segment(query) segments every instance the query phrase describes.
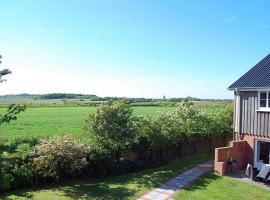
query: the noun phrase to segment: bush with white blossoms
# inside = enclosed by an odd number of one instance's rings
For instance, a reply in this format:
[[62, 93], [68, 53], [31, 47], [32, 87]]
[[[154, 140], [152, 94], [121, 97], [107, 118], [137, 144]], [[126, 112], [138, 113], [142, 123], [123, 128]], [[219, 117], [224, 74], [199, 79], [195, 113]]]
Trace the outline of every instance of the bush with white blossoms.
[[79, 173], [88, 165], [86, 158], [89, 150], [85, 145], [77, 143], [71, 136], [66, 135], [64, 136], [60, 136], [51, 139], [41, 140], [40, 144], [36, 145], [35, 149], [37, 157], [33, 159], [33, 167], [35, 171], [38, 176], [55, 178], [58, 180], [65, 175], [71, 175]]

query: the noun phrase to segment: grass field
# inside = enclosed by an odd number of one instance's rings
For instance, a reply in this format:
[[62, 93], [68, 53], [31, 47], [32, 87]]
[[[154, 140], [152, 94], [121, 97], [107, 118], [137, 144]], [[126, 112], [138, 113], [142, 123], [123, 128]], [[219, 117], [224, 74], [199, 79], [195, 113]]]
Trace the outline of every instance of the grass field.
[[191, 168], [197, 164], [207, 160], [212, 159], [213, 155], [202, 155], [196, 156], [182, 160], [176, 160], [163, 167], [147, 170], [135, 173], [128, 174], [120, 176], [113, 177], [98, 181], [92, 182], [88, 180], [88, 181], [71, 182], [71, 183], [61, 186], [49, 186], [41, 188], [32, 188], [14, 191], [0, 195], [0, 199], [11, 200], [24, 200], [28, 199], [47, 200], [60, 200], [83, 199], [115, 200], [126, 199], [135, 199], [141, 195], [157, 185], [166, 181], [178, 174], [186, 170]]
[[[48, 136], [60, 134], [76, 134], [74, 135], [82, 134], [82, 129], [83, 123], [89, 113], [95, 111], [96, 107], [35, 107], [33, 108], [29, 108], [23, 113], [18, 116], [18, 120], [10, 122], [11, 123], [1, 125], [0, 128], [1, 137], [5, 139], [14, 137], [35, 136], [39, 135], [42, 136]], [[173, 109], [173, 107], [134, 107], [134, 115], [147, 115], [152, 117], [156, 117], [160, 111], [161, 112], [168, 111]], [[0, 113], [5, 111], [5, 108], [0, 108]]]
[[[0, 126], [0, 139], [9, 139], [15, 137], [44, 136], [48, 136], [62, 134], [68, 134], [81, 135], [83, 123], [89, 113], [95, 111], [96, 107], [92, 106], [75, 106], [80, 103], [82, 103], [78, 100], [68, 100], [68, 104], [64, 105], [62, 99], [54, 100], [0, 100], [0, 114], [4, 112], [8, 104], [15, 103], [27, 104], [27, 110], [19, 115], [17, 121], [13, 121], [8, 124], [4, 124]], [[155, 102], [157, 103], [161, 103], [162, 106], [137, 106], [133, 107], [135, 115], [147, 115], [154, 118], [157, 117], [159, 112], [163, 112], [171, 110], [176, 107], [170, 106], [164, 106], [169, 104], [166, 102]], [[229, 102], [200, 101], [193, 104], [198, 108], [207, 110], [220, 108], [225, 106]]]
[[270, 199], [270, 191], [250, 184], [241, 182], [228, 177], [222, 177], [212, 173], [207, 174], [194, 182], [194, 184], [178, 193], [175, 199], [178, 200], [214, 200], [218, 199], [227, 200], [240, 200], [238, 199], [247, 200], [255, 200], [253, 199], [259, 200]]

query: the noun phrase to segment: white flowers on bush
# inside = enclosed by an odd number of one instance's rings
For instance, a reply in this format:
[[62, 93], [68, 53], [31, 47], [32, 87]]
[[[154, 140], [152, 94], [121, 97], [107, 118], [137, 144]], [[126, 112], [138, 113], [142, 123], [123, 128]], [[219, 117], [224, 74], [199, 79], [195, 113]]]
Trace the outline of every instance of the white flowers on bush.
[[85, 145], [77, 143], [71, 136], [65, 135], [66, 136], [61, 136], [47, 140], [42, 140], [35, 148], [37, 157], [33, 159], [33, 165], [35, 170], [38, 175], [45, 177], [50, 177], [59, 178], [64, 175], [73, 175], [83, 170], [88, 163], [86, 159], [87, 154], [89, 150]]

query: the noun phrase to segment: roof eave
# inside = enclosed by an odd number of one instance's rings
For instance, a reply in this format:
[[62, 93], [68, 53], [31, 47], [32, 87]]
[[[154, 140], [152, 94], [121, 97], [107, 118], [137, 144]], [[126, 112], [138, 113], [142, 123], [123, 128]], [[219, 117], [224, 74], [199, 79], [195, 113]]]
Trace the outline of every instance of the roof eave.
[[237, 90], [242, 91], [246, 90], [250, 91], [255, 90], [270, 90], [270, 87], [230, 87], [226, 89], [229, 89], [227, 90], [233, 91]]

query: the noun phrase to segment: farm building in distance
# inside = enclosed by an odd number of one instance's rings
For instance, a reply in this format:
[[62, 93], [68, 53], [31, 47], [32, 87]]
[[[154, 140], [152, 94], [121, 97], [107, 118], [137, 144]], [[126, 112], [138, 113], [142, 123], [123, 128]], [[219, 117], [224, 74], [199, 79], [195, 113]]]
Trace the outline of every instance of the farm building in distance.
[[227, 89], [234, 91], [235, 100], [234, 103], [234, 141], [231, 142], [229, 147], [217, 148], [215, 154], [215, 171], [223, 175], [227, 173], [229, 160], [231, 159], [235, 160], [235, 170], [239, 170], [247, 166], [248, 163], [252, 163], [257, 169], [261, 169], [262, 165], [270, 163], [270, 88], [270, 54], [269, 54]]

